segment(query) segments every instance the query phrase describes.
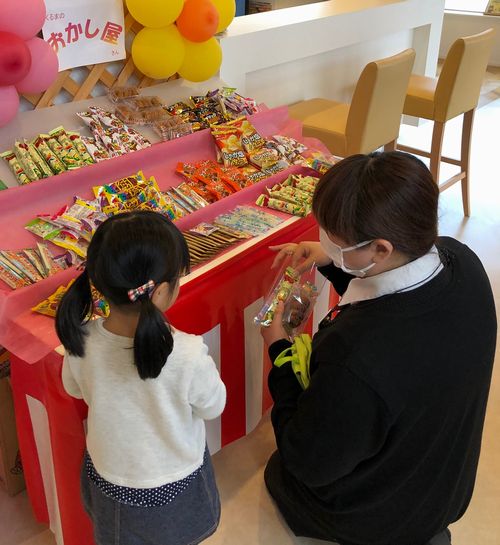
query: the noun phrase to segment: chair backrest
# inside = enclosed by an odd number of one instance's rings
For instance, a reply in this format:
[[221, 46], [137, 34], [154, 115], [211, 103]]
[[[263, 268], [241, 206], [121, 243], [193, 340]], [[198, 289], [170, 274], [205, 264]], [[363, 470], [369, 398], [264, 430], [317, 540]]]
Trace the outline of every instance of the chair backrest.
[[415, 57], [415, 51], [410, 48], [396, 55], [369, 63], [364, 69], [357, 83], [352, 99], [346, 126], [347, 154], [362, 153], [368, 153], [396, 139], [399, 133], [402, 112], [408, 85]]
[[478, 34], [457, 39], [452, 45], [445, 59], [438, 81], [434, 98], [434, 119], [443, 122], [475, 108], [478, 102], [482, 83], [493, 44], [494, 32], [492, 28]]

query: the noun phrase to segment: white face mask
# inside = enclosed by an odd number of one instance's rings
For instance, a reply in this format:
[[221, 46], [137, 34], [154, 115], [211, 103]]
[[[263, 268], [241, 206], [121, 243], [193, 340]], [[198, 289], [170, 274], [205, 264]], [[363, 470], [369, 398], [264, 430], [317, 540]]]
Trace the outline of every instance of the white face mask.
[[319, 240], [323, 250], [332, 260], [335, 266], [342, 269], [344, 272], [361, 278], [366, 276], [366, 272], [374, 266], [376, 266], [374, 262], [363, 268], [358, 270], [356, 269], [350, 269], [344, 264], [343, 255], [345, 253], [370, 244], [372, 240], [362, 242], [346, 248], [342, 248], [331, 241], [326, 232], [320, 227], [319, 234]]

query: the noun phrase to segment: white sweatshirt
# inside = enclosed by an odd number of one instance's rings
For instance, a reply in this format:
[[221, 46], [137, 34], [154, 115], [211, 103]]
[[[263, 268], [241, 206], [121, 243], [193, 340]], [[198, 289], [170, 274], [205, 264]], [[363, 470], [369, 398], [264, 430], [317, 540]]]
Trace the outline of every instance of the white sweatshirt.
[[135, 488], [157, 487], [186, 477], [202, 464], [206, 440], [204, 420], [216, 418], [222, 413], [226, 399], [225, 387], [201, 337], [177, 331], [173, 332], [174, 348], [160, 374], [156, 379], [141, 380], [133, 361], [133, 339], [116, 335], [106, 330], [101, 319], [86, 324], [85, 356], [81, 358], [65, 354], [62, 375], [64, 387], [71, 396], [84, 399], [89, 408], [88, 416], [87, 449], [98, 473], [110, 483]]

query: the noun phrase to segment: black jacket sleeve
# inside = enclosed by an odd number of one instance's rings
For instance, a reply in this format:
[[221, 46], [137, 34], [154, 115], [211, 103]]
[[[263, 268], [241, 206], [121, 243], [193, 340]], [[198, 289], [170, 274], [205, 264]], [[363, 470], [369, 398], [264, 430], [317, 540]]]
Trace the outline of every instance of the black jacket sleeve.
[[285, 466], [296, 478], [308, 487], [316, 487], [328, 485], [348, 474], [361, 462], [376, 454], [385, 442], [390, 426], [390, 419], [385, 403], [375, 392], [356, 375], [351, 372], [348, 365], [321, 361], [312, 377], [309, 389], [302, 391], [289, 364], [271, 371], [269, 378], [270, 391], [274, 401], [271, 417], [279, 451]]
[[339, 268], [334, 266], [332, 263], [328, 265], [323, 267], [318, 268], [319, 272], [329, 280], [332, 284], [334, 288], [338, 295], [342, 296], [347, 289], [349, 283], [354, 276], [344, 272], [343, 270]]

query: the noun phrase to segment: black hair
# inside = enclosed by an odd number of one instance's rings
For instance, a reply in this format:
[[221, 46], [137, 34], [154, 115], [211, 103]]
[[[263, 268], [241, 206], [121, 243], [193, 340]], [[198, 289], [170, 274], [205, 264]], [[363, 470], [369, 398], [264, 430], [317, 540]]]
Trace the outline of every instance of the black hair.
[[170, 327], [161, 311], [152, 303], [149, 292], [143, 293], [134, 303], [129, 299], [128, 291], [139, 287], [152, 280], [155, 285], [168, 281], [171, 291], [175, 288], [181, 276], [189, 271], [189, 252], [184, 237], [168, 218], [158, 213], [146, 211], [135, 211], [117, 215], [107, 220], [98, 227], [88, 247], [86, 269], [75, 281], [64, 296], [59, 306], [56, 318], [56, 331], [63, 345], [69, 354], [83, 357], [85, 352], [85, 333], [84, 324], [91, 318], [92, 304], [91, 284], [112, 304], [139, 314], [139, 320], [134, 339], [134, 360], [141, 379], [157, 378], [173, 348], [173, 339]]
[[359, 154], [348, 157], [337, 163], [323, 176], [317, 186], [313, 200], [313, 212], [320, 226], [329, 233], [339, 237], [349, 244], [354, 244], [378, 238], [388, 240], [396, 250], [413, 259], [424, 256], [436, 241], [438, 225], [438, 206], [439, 190], [430, 172], [423, 162], [412, 155], [397, 151], [390, 152], [377, 152], [366, 155]]

